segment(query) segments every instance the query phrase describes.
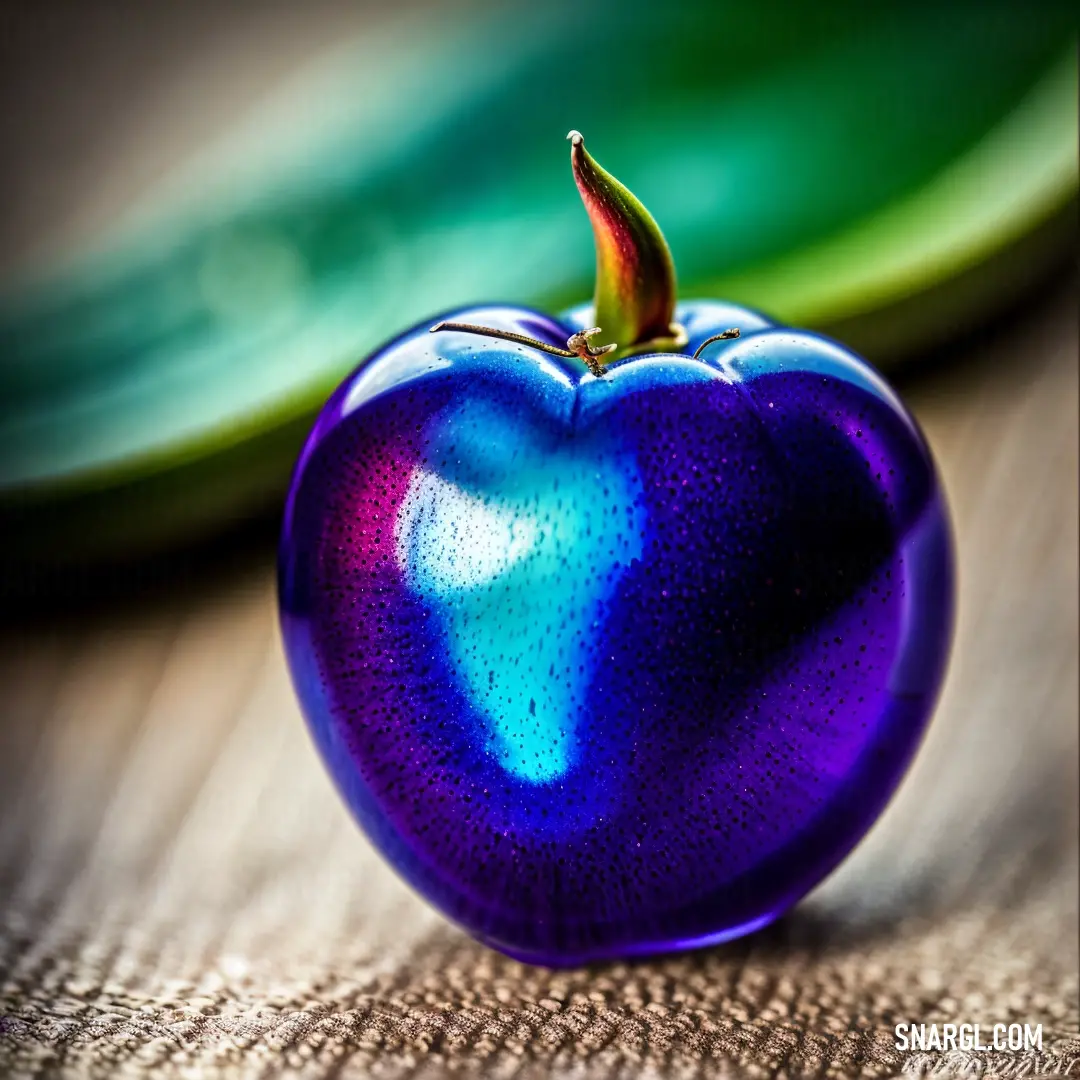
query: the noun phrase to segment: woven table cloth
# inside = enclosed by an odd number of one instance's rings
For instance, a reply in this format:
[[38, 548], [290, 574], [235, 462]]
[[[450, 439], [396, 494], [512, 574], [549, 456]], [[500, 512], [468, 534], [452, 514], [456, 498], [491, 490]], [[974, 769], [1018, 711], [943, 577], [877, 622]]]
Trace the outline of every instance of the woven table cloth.
[[[902, 386], [939, 459], [954, 511], [959, 557], [959, 619], [952, 666], [936, 718], [909, 776], [886, 814], [848, 862], [794, 912], [757, 936], [695, 953], [555, 972], [513, 962], [472, 941], [420, 901], [383, 863], [340, 804], [308, 738], [290, 687], [276, 626], [272, 536], [267, 529], [196, 570], [188, 565], [141, 594], [7, 617], [0, 638], [0, 1074], [21, 1077], [153, 1077], [704, 1076], [1080, 1075], [1077, 1003], [1077, 329], [1073, 287], [905, 376]], [[894, 1045], [897, 1023], [1041, 1023], [1042, 1052], [904, 1052]]]

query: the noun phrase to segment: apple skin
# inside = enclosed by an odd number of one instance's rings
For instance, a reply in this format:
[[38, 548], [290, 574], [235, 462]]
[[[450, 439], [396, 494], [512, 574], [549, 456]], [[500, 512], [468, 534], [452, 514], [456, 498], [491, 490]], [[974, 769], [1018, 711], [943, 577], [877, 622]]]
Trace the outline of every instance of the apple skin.
[[[868, 364], [824, 337], [779, 327], [740, 306], [697, 301], [675, 311], [690, 336], [685, 355], [630, 356], [596, 378], [581, 365], [528, 347], [420, 326], [388, 343], [343, 381], [316, 421], [291, 480], [280, 547], [279, 590], [283, 635], [293, 680], [319, 750], [353, 814], [392, 865], [436, 907], [484, 942], [518, 959], [562, 966], [721, 942], [763, 926], [797, 902], [847, 855], [887, 804], [918, 747], [944, 675], [953, 623], [953, 552], [945, 502], [926, 442], [893, 391]], [[443, 317], [528, 335], [558, 345], [590, 321], [588, 305], [556, 318], [520, 308], [479, 306]], [[729, 326], [742, 333], [690, 357], [701, 342]]]

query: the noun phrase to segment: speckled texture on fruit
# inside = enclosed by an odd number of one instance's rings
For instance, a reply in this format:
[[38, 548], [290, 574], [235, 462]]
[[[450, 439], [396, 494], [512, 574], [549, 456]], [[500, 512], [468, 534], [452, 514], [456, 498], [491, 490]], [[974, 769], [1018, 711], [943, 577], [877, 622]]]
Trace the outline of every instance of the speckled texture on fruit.
[[[896, 396], [870, 367], [834, 344], [726, 305], [702, 303], [679, 308], [690, 335], [687, 355], [632, 357], [597, 379], [568, 362], [526, 347], [420, 327], [390, 344], [345, 381], [324, 408], [301, 456], [290, 493], [281, 548], [280, 595], [285, 640], [294, 681], [321, 752], [354, 813], [393, 865], [441, 910], [490, 944], [517, 957], [560, 964], [716, 942], [764, 925], [807, 892], [852, 849], [889, 799], [918, 744], [942, 678], [952, 622], [952, 561], [946, 516], [929, 451]], [[448, 316], [562, 343], [589, 313], [571, 312], [562, 323], [521, 309], [484, 308]], [[743, 333], [689, 358], [699, 342], [730, 325]]]

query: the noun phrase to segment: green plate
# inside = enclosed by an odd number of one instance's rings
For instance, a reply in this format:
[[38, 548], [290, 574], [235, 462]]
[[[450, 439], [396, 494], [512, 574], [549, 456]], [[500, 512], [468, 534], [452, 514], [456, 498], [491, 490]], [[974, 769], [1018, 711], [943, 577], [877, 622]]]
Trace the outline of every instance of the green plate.
[[3, 298], [0, 317], [0, 523], [9, 553], [48, 563], [112, 558], [182, 542], [275, 503], [313, 413], [342, 376], [376, 345], [416, 322], [459, 304], [499, 299], [557, 309], [591, 294], [592, 236], [569, 174], [564, 132], [582, 129], [594, 153], [650, 207], [673, 247], [683, 297], [718, 296], [755, 305], [782, 320], [831, 332], [887, 365], [976, 322], [1072, 249], [1077, 176], [1077, 65], [1072, 14], [1064, 6], [982, 2], [966, 4], [737, 5], [559, 4], [478, 12], [424, 25], [402, 20], [337, 51], [222, 145], [207, 148], [95, 250]]

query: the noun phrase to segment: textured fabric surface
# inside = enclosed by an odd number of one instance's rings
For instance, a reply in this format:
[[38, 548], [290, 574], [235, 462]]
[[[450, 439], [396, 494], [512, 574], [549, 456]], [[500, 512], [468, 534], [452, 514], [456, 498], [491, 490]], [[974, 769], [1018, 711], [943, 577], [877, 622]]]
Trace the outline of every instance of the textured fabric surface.
[[[473, 943], [408, 892], [355, 829], [321, 769], [298, 715], [277, 638], [270, 545], [249, 552], [241, 569], [180, 578], [153, 601], [7, 624], [0, 645], [0, 1074], [17, 1076], [438, 1076], [566, 1076], [891, 1075], [939, 1070], [978, 1075], [1080, 1075], [1077, 1003], [1077, 335], [1072, 296], [1002, 330], [944, 371], [910, 377], [904, 389], [939, 458], [955, 514], [961, 575], [959, 623], [953, 664], [938, 715], [911, 774], [881, 822], [842, 869], [783, 922], [749, 939], [688, 955], [556, 972], [517, 964]], [[893, 1025], [934, 1021], [1043, 1024], [1042, 1054], [908, 1055], [894, 1047]]]

